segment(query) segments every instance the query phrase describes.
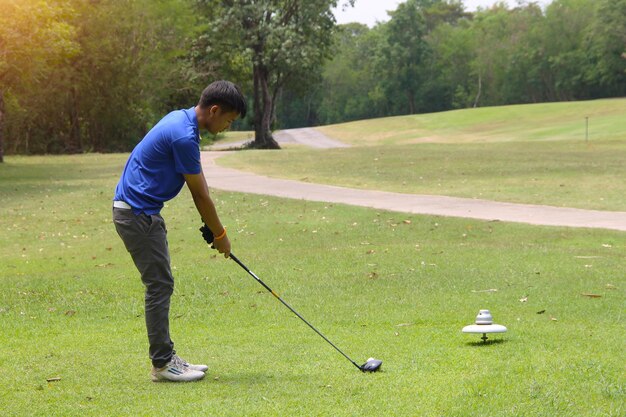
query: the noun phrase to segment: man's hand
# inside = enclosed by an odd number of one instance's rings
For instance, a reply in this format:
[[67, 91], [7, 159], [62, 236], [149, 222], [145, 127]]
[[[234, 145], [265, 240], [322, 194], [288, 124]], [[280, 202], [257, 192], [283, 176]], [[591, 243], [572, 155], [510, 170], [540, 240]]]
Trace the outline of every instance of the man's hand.
[[213, 244], [212, 248], [213, 247], [218, 250], [219, 253], [224, 254], [224, 257], [227, 258], [230, 256], [231, 249], [231, 245], [228, 236], [224, 236], [223, 238], [216, 240], [214, 240]]
[[205, 241], [210, 244], [212, 248], [217, 249], [219, 252], [224, 254], [227, 259], [230, 255], [230, 243], [227, 235], [220, 239], [215, 240], [214, 236], [209, 227], [205, 224], [199, 229]]

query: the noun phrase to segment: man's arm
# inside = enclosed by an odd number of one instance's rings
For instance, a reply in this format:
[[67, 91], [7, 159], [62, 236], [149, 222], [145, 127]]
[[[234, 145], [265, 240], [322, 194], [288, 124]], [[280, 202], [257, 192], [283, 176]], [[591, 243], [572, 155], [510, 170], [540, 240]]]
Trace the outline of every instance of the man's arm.
[[[202, 172], [198, 174], [184, 174], [184, 178], [191, 193], [197, 209], [202, 219], [212, 232], [214, 236], [219, 236], [223, 234], [224, 228], [219, 218], [214, 204], [209, 194], [208, 186], [205, 178]], [[230, 243], [227, 235], [214, 241], [214, 247], [227, 258], [230, 254]]]

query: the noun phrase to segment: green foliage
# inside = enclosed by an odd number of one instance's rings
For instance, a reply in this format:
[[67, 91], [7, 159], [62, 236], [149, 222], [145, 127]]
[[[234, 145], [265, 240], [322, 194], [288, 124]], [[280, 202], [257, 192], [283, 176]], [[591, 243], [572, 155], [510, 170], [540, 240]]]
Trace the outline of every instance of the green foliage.
[[[276, 101], [285, 86], [289, 86], [292, 92], [304, 93], [316, 76], [323, 62], [329, 55], [335, 19], [330, 9], [338, 4], [336, 0], [236, 0], [208, 1], [200, 2], [209, 13], [207, 32], [197, 42], [209, 45], [197, 56], [200, 62], [217, 62], [222, 74], [240, 74], [252, 75], [253, 107], [253, 124], [255, 131], [255, 146], [260, 147], [278, 147], [271, 135], [271, 127], [275, 119]], [[233, 60], [225, 56], [226, 49], [237, 58]], [[214, 5], [217, 13], [209, 6]]]
[[[384, 36], [378, 28], [370, 29], [365, 25], [354, 23], [340, 26], [335, 36], [334, 44], [335, 56], [325, 66], [323, 74], [323, 80], [316, 89], [320, 101], [320, 105], [314, 105], [317, 109], [319, 119], [321, 123], [336, 122], [344, 120], [352, 120], [382, 116], [384, 112], [379, 110], [379, 100], [369, 89], [376, 84], [375, 67], [376, 63], [374, 58], [383, 45]], [[280, 114], [282, 122], [285, 116]]]
[[299, 127], [414, 113], [423, 113], [480, 106], [618, 97], [626, 95], [626, 0], [555, 0], [543, 9], [533, 2], [522, 2], [511, 8], [504, 2], [469, 14], [460, 0], [411, 0], [400, 3], [387, 22], [371, 28], [358, 24], [336, 26], [331, 10], [338, 0], [34, 0], [0, 0], [0, 162], [4, 149], [9, 153], [51, 153], [124, 150], [132, 148], [155, 122], [171, 110], [192, 105], [205, 85], [220, 77], [240, 83], [250, 99], [249, 117], [236, 126], [254, 131], [261, 147], [276, 145], [270, 135], [273, 128]]
[[595, 94], [616, 95], [622, 96], [626, 94], [626, 23], [626, 0], [601, 0], [597, 2], [595, 19], [588, 30], [584, 45], [589, 56], [585, 78], [599, 90]]
[[386, 25], [387, 39], [387, 44], [382, 50], [384, 58], [378, 62], [383, 66], [379, 70], [379, 74], [384, 74], [384, 86], [388, 96], [394, 96], [392, 103], [396, 108], [400, 108], [402, 113], [414, 114], [418, 109], [417, 96], [420, 92], [420, 87], [424, 82], [424, 65], [426, 50], [425, 34], [426, 25], [422, 10], [422, 3], [429, 3], [428, 1], [410, 0], [399, 5], [396, 11], [390, 13], [391, 21]]
[[0, 91], [5, 92], [9, 90], [17, 91], [27, 87], [30, 83], [41, 79], [50, 67], [76, 55], [79, 51], [76, 41], [76, 28], [67, 22], [76, 12], [70, 5], [61, 1], [44, 2], [36, 0], [1, 0], [0, 8]]
[[[78, 46], [75, 40], [76, 30], [64, 20], [71, 18], [75, 12], [69, 5], [60, 1], [45, 2], [29, 0], [25, 1], [3, 0], [0, 4], [0, 162], [3, 161], [5, 142], [4, 138], [6, 121], [5, 113], [26, 116], [31, 115], [31, 108], [19, 98], [23, 95], [28, 95], [32, 90], [45, 83], [56, 65], [62, 65], [78, 53]], [[30, 139], [28, 135], [30, 128], [23, 129], [27, 143]]]
[[[574, 100], [622, 96], [626, 94], [626, 2], [622, 0], [555, 0], [544, 9], [532, 2], [519, 4], [511, 9], [504, 1], [473, 13], [465, 12], [460, 1], [412, 0], [400, 4], [387, 23], [382, 23], [371, 29], [345, 25], [335, 36], [336, 55], [327, 63], [316, 95], [307, 97], [306, 101], [317, 100], [319, 124], [335, 123], [357, 119], [482, 106]], [[290, 109], [299, 107], [290, 94], [289, 104], [280, 116], [284, 127], [307, 124], [289, 114]]]
[[[193, 10], [187, 0], [136, 0], [125, 2], [106, 0], [95, 2], [83, 0], [22, 2], [8, 14], [1, 14], [16, 28], [8, 32], [10, 36], [0, 36], [8, 51], [9, 72], [1, 71], [0, 88], [9, 94], [6, 123], [7, 150], [13, 153], [51, 153], [130, 149], [164, 113], [182, 104], [189, 105], [190, 99], [197, 100], [198, 86], [191, 94], [182, 60], [187, 54], [186, 39], [194, 33], [196, 26]], [[0, 25], [3, 34], [12, 26]], [[32, 76], [28, 78], [22, 77], [22, 72]]]

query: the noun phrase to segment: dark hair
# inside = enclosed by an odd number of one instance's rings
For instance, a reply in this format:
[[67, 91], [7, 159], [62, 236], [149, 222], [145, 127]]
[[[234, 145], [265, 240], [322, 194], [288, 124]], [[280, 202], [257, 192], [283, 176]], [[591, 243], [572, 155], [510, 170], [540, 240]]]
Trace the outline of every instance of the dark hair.
[[199, 103], [199, 106], [205, 108], [213, 105], [217, 105], [227, 112], [235, 111], [239, 114], [241, 118], [245, 118], [247, 111], [247, 106], [246, 101], [239, 87], [230, 81], [219, 80], [221, 81], [216, 81], [207, 86], [202, 93]]

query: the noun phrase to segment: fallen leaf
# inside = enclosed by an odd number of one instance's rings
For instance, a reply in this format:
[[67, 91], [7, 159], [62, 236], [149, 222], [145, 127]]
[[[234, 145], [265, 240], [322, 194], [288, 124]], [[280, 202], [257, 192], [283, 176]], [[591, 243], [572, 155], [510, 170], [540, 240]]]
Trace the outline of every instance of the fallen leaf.
[[368, 277], [371, 279], [376, 279], [378, 278], [378, 274], [377, 273], [372, 271], [372, 272], [369, 273]]
[[557, 318], [551, 316], [550, 319], [552, 321], [558, 321]]
[[477, 290], [473, 290], [470, 292], [474, 293], [478, 293], [493, 292], [497, 292], [498, 290], [494, 288], [494, 289]]
[[612, 245], [610, 244], [602, 244], [602, 247], [607, 248], [612, 248]]
[[404, 327], [413, 325], [413, 323], [399, 323], [401, 324], [397, 324], [396, 327]]
[[600, 298], [603, 296], [599, 294], [587, 293], [583, 293], [580, 295], [585, 296], [591, 298]]
[[76, 311], [74, 310], [69, 310], [65, 312], [65, 315], [68, 316], [72, 316], [76, 314]]
[[541, 310], [536, 313], [537, 314], [541, 314], [545, 313], [546, 310], [544, 309], [545, 310]]
[[375, 252], [376, 251], [372, 249], [370, 250], [369, 250], [365, 253], [368, 254], [374, 254]]
[[412, 223], [411, 220], [403, 220], [403, 223], [406, 224], [411, 224]]
[[523, 303], [527, 302], [528, 300], [528, 296], [525, 296], [519, 299], [519, 301]]
[[607, 282], [606, 287], [606, 288], [612, 290], [616, 290], [617, 288], [617, 287], [611, 284], [608, 284]]

